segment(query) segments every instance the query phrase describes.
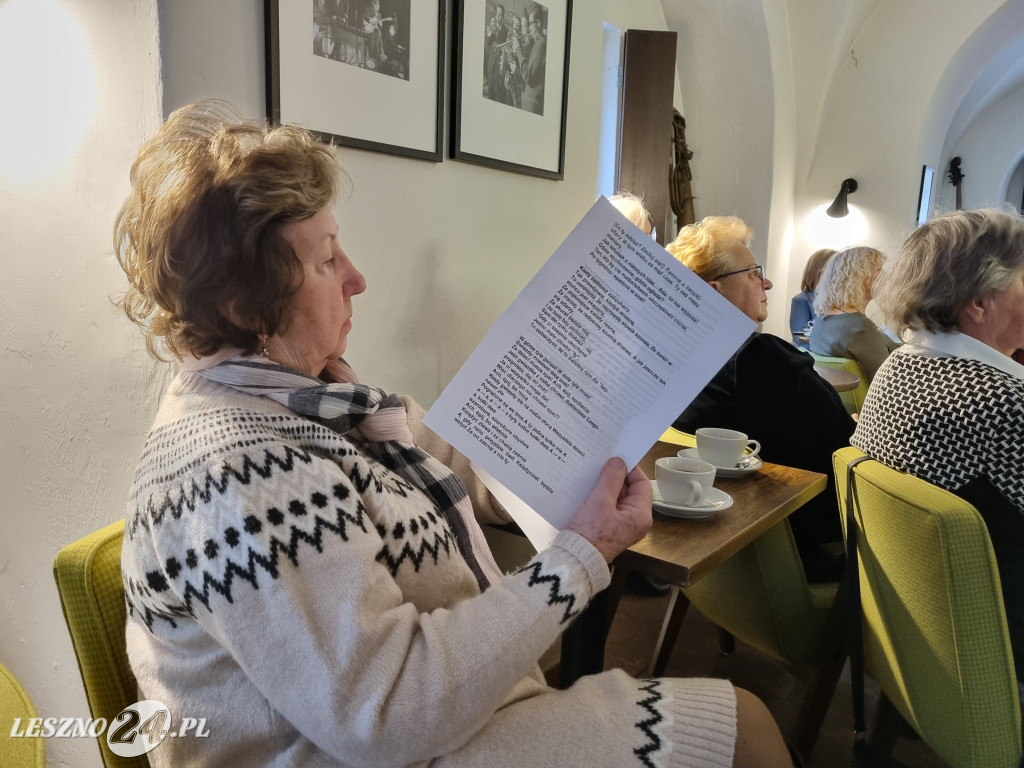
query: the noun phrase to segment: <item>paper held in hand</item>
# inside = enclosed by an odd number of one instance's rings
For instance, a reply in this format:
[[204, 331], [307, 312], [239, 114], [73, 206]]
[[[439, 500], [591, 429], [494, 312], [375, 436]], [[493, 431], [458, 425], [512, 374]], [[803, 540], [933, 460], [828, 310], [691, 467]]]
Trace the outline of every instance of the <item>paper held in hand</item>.
[[[590, 492], [606, 459], [618, 455], [632, 468], [755, 329], [754, 323], [601, 197], [496, 322], [428, 412], [423, 422], [473, 461], [484, 480], [539, 550], [546, 546], [556, 531], [567, 528], [580, 504]], [[528, 519], [535, 512], [546, 524]]]

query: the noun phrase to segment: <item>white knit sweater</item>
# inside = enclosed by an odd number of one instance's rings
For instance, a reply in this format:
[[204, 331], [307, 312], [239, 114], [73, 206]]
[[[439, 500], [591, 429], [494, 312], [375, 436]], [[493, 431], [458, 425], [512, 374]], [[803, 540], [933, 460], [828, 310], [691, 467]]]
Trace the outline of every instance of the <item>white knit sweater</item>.
[[[535, 662], [577, 612], [609, 581], [608, 568], [591, 544], [572, 532], [561, 532], [550, 548], [481, 593], [448, 528], [426, 496], [362, 452], [358, 444], [265, 398], [251, 397], [183, 371], [165, 398], [141, 458], [129, 504], [122, 567], [129, 602], [128, 649], [141, 696], [167, 704], [176, 723], [183, 717], [206, 718], [209, 738], [168, 738], [148, 755], [153, 766], [523, 766], [730, 766], [735, 735], [735, 698], [730, 684], [715, 680], [634, 680], [619, 670], [584, 678], [566, 692], [548, 688]], [[425, 448], [447, 451], [437, 437]]]

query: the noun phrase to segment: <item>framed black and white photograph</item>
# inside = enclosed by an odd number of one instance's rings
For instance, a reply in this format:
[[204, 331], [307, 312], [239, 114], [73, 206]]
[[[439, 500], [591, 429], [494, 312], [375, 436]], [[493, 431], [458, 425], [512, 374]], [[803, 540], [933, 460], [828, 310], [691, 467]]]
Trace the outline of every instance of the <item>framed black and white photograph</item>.
[[341, 145], [436, 161], [442, 160], [445, 12], [445, 0], [265, 0], [267, 60], [267, 98], [269, 117], [275, 122], [302, 125], [323, 139]]
[[452, 158], [551, 179], [563, 179], [572, 0], [455, 0], [456, 30], [453, 53], [452, 112], [450, 154]]

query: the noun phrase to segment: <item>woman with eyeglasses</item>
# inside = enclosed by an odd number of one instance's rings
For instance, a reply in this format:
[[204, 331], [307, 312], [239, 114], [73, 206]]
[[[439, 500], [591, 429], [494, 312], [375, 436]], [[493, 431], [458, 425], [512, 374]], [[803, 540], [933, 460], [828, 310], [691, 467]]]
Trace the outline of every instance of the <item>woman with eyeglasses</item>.
[[[761, 443], [760, 457], [769, 462], [821, 472], [833, 483], [830, 463], [832, 452], [847, 445], [855, 425], [835, 390], [814, 371], [814, 358], [779, 337], [758, 331], [748, 339], [672, 425], [690, 434], [705, 426], [740, 430]], [[667, 246], [668, 251], [758, 324], [767, 318], [767, 292], [772, 286], [750, 248], [753, 231], [738, 217], [709, 217], [683, 228], [675, 240]], [[831, 581], [838, 577], [840, 564], [821, 546], [842, 540], [835, 491], [827, 490], [796, 511], [789, 519], [809, 582]]]
[[873, 286], [885, 260], [885, 255], [873, 248], [853, 246], [835, 254], [825, 267], [815, 292], [814, 309], [819, 318], [812, 327], [809, 344], [811, 351], [815, 354], [853, 359], [858, 363], [869, 385], [882, 363], [899, 344], [884, 334], [863, 312], [871, 299]]

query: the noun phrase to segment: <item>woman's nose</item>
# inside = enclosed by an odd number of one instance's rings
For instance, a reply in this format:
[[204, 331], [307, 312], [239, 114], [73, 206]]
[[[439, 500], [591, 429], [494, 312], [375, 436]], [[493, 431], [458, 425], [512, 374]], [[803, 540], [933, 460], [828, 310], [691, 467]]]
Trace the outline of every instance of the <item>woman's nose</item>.
[[365, 278], [362, 273], [353, 267], [354, 273], [347, 282], [348, 282], [350, 295], [355, 295], [360, 294], [365, 291], [367, 286]]

